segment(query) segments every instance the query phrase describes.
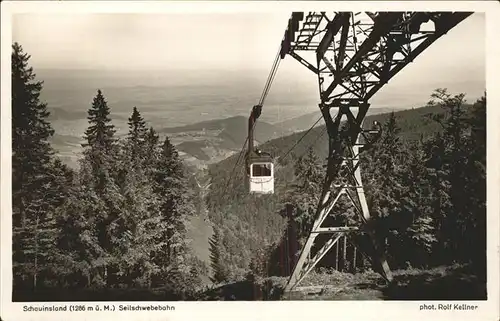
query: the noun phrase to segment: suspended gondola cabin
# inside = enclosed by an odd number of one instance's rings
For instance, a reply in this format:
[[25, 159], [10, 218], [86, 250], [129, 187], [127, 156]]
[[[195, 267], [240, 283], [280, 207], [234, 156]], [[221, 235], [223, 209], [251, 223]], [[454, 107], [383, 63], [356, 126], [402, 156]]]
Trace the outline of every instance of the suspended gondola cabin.
[[255, 123], [261, 112], [262, 106], [258, 105], [253, 107], [252, 112], [249, 118], [248, 127], [248, 148], [246, 156], [246, 161], [247, 183], [249, 193], [254, 194], [274, 194], [274, 166], [272, 156], [254, 148], [254, 142], [253, 135]]

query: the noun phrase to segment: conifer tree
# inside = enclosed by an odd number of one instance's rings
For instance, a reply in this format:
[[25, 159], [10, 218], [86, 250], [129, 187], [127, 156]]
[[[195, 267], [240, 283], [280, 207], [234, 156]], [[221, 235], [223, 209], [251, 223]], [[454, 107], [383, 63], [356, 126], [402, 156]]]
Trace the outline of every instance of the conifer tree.
[[64, 226], [64, 230], [61, 234], [57, 244], [60, 251], [60, 262], [67, 270], [60, 276], [65, 278], [68, 286], [79, 288], [86, 287], [92, 288], [99, 285], [103, 281], [98, 272], [98, 269], [107, 255], [99, 241], [96, 224], [97, 224], [105, 208], [94, 188], [89, 184], [88, 180], [82, 178], [82, 172], [90, 169], [86, 168], [80, 170], [76, 178], [75, 183], [66, 200], [60, 209], [61, 214], [60, 219], [60, 226]]
[[119, 248], [119, 252], [124, 254], [120, 257], [119, 269], [122, 274], [128, 277], [129, 287], [131, 282], [142, 287], [151, 287], [154, 276], [160, 272], [160, 267], [152, 261], [154, 254], [160, 251], [165, 242], [162, 238], [164, 230], [166, 226], [162, 221], [162, 217], [159, 208], [160, 203], [153, 191], [153, 186], [147, 176], [143, 175], [142, 169], [128, 171], [126, 179], [125, 187], [122, 191], [125, 202], [120, 215], [121, 220], [120, 225], [122, 230], [117, 235], [117, 244]]
[[227, 281], [227, 276], [228, 272], [224, 265], [221, 251], [224, 251], [221, 245], [222, 241], [219, 228], [214, 226], [213, 234], [209, 242], [210, 244], [210, 252], [211, 268], [212, 272], [211, 281], [214, 283], [219, 283]]
[[486, 267], [486, 237], [487, 233], [486, 228], [486, 94], [473, 105], [469, 122], [471, 129], [471, 134], [469, 139], [469, 143], [471, 152], [469, 165], [467, 170], [469, 185], [469, 190], [474, 192], [470, 194], [471, 200], [471, 209], [470, 218], [468, 223], [467, 236], [469, 243], [464, 245], [464, 252], [468, 252], [469, 257], [476, 268], [481, 275], [485, 275]]
[[128, 148], [131, 154], [130, 157], [136, 162], [138, 158], [142, 159], [148, 157], [143, 154], [143, 149], [147, 131], [145, 122], [136, 107], [134, 107], [131, 117], [129, 117], [128, 122], [129, 130], [127, 138]]
[[162, 267], [164, 275], [171, 273], [175, 274], [177, 278], [182, 278], [191, 273], [187, 264], [189, 255], [187, 248], [186, 235], [186, 223], [187, 219], [194, 214], [194, 208], [191, 202], [193, 194], [191, 190], [187, 187], [185, 170], [182, 162], [176, 149], [171, 143], [168, 137], [166, 137], [156, 166], [155, 175], [155, 192], [160, 200], [160, 210], [162, 217], [162, 223], [165, 227], [163, 236], [162, 237], [165, 242], [161, 252], [156, 257], [155, 263]]
[[159, 158], [160, 153], [159, 136], [156, 132], [153, 127], [150, 127], [148, 131], [146, 132], [144, 140], [144, 152], [146, 156], [144, 160], [144, 166], [146, 174], [150, 179], [154, 181], [154, 175], [157, 162]]
[[377, 231], [377, 237], [387, 252], [392, 253], [391, 246], [396, 245], [401, 242], [397, 232], [403, 211], [402, 205], [400, 201], [404, 196], [407, 191], [402, 182], [404, 176], [402, 164], [403, 152], [403, 147], [398, 136], [400, 129], [397, 123], [394, 113], [391, 113], [387, 121], [383, 124], [382, 133], [379, 139], [372, 148], [365, 152], [363, 163], [367, 164], [370, 170], [365, 175], [364, 184], [369, 198], [367, 198]]
[[156, 157], [153, 149], [148, 155], [146, 148], [150, 142], [146, 141], [146, 123], [135, 106], [129, 121], [129, 131], [126, 139], [123, 143], [119, 161], [121, 165], [119, 175], [120, 193], [124, 201], [119, 217], [119, 228], [116, 237], [118, 248], [118, 252], [122, 254], [118, 263], [122, 282], [130, 286], [134, 284], [143, 287], [151, 287], [154, 278], [160, 271], [160, 267], [152, 261], [155, 254], [160, 251], [165, 242], [162, 238], [162, 233], [166, 226], [162, 221], [162, 217], [159, 208], [160, 203], [154, 191], [154, 185], [149, 174], [151, 170], [147, 168], [146, 160]]
[[437, 240], [436, 248], [433, 249], [433, 262], [437, 264], [444, 264], [448, 259], [446, 250], [448, 242], [446, 233], [444, 233], [445, 228], [443, 224], [447, 214], [451, 209], [450, 198], [448, 192], [449, 183], [448, 179], [449, 175], [446, 167], [445, 142], [441, 133], [437, 132], [433, 137], [426, 141], [424, 145], [425, 157], [425, 165], [427, 169], [427, 177], [429, 184], [429, 195], [427, 201], [429, 205], [429, 211], [433, 219], [436, 232]]
[[384, 124], [382, 134], [380, 138], [370, 150], [365, 153], [366, 158], [365, 162], [370, 168], [369, 174], [364, 182], [370, 192], [371, 204], [371, 210], [373, 215], [380, 218], [385, 218], [397, 209], [398, 198], [394, 194], [401, 185], [399, 181], [400, 176], [401, 162], [400, 156], [402, 147], [399, 140], [398, 134], [400, 129], [397, 125], [394, 113], [392, 113]]
[[63, 181], [59, 180], [63, 174], [58, 171], [61, 163], [54, 163], [54, 153], [48, 140], [55, 133], [47, 119], [49, 115], [46, 104], [40, 101], [40, 94], [43, 86], [42, 82], [36, 80], [36, 76], [29, 64], [30, 57], [17, 42], [12, 47], [12, 131], [12, 165], [13, 223], [13, 262], [14, 284], [36, 288], [40, 285], [42, 276], [54, 272], [57, 249], [55, 245], [58, 231], [56, 224], [55, 210], [64, 198]]
[[[145, 122], [135, 106], [128, 123], [129, 130], [127, 134], [127, 138], [123, 141], [119, 143], [119, 153], [117, 153], [117, 161], [119, 165], [116, 170], [117, 174], [117, 184], [123, 189], [127, 189], [130, 184], [136, 185], [136, 179], [143, 180], [147, 178], [143, 177], [146, 170], [143, 166], [145, 161], [149, 157], [145, 153], [145, 141], [146, 127]], [[133, 201], [128, 203], [133, 204]]]
[[89, 126], [85, 132], [84, 138], [88, 141], [83, 144], [85, 161], [87, 161], [93, 170], [92, 179], [96, 180], [96, 187], [102, 190], [105, 186], [112, 178], [116, 169], [114, 162], [118, 156], [116, 148], [116, 142], [114, 135], [116, 131], [114, 126], [111, 122], [110, 114], [110, 110], [104, 97], [100, 88], [93, 99], [92, 104], [88, 111], [88, 117]]
[[316, 208], [318, 204], [322, 186], [321, 185], [323, 177], [323, 170], [320, 162], [312, 147], [310, 147], [307, 151], [306, 155], [298, 159], [295, 166], [296, 183], [292, 185], [291, 201], [294, 205], [294, 220], [298, 225], [299, 237], [302, 238], [306, 237], [311, 228], [315, 218]]
[[84, 206], [83, 212], [86, 216], [86, 220], [90, 222], [89, 234], [87, 238], [89, 245], [93, 247], [95, 255], [91, 260], [93, 271], [96, 275], [95, 280], [96, 285], [110, 284], [111, 278], [116, 271], [120, 259], [123, 255], [123, 251], [120, 247], [124, 230], [124, 205], [126, 201], [116, 179], [117, 175], [119, 155], [115, 137], [115, 128], [111, 123], [110, 110], [100, 89], [98, 90], [88, 111], [89, 128], [85, 131], [84, 157], [80, 161], [80, 185], [87, 187], [86, 193], [92, 196], [87, 203], [77, 205]]
[[146, 134], [145, 135], [146, 151], [147, 155], [151, 156], [155, 154], [156, 154], [156, 150], [159, 142], [159, 137], [153, 127], [150, 127]]
[[443, 132], [442, 137], [443, 143], [439, 152], [443, 155], [443, 169], [445, 178], [448, 184], [443, 190], [449, 198], [448, 207], [443, 217], [440, 231], [446, 238], [445, 248], [449, 256], [455, 258], [461, 258], [461, 246], [464, 239], [464, 232], [461, 227], [466, 225], [471, 207], [470, 201], [471, 197], [464, 189], [467, 185], [467, 177], [470, 151], [467, 142], [465, 114], [463, 106], [464, 102], [464, 95], [460, 94], [452, 97], [445, 89], [437, 89], [432, 95], [431, 105], [438, 105], [448, 113], [443, 116], [433, 118], [443, 127]]
[[405, 152], [406, 165], [404, 165], [404, 170], [403, 185], [407, 187], [406, 192], [401, 199], [402, 209], [399, 220], [400, 224], [399, 233], [400, 244], [393, 244], [393, 257], [398, 263], [398, 267], [407, 267], [408, 262], [415, 267], [422, 267], [430, 264], [430, 256], [437, 240], [435, 234], [435, 223], [432, 204], [429, 202], [431, 195], [429, 176], [428, 170], [425, 165], [425, 156], [423, 141], [419, 141], [411, 144]]
[[39, 97], [44, 83], [36, 80], [36, 75], [28, 64], [30, 57], [17, 42], [12, 47], [12, 134], [13, 143], [12, 147], [13, 187], [14, 221], [16, 226], [24, 226], [26, 222], [25, 204], [29, 204], [33, 189], [39, 189], [42, 185], [38, 179], [45, 171], [49, 165], [53, 151], [50, 146], [48, 139], [53, 135], [54, 131], [47, 119], [49, 115], [46, 104], [40, 102]]
[[472, 106], [471, 115], [468, 122], [471, 129], [471, 139], [474, 144], [475, 148], [475, 155], [479, 162], [485, 165], [486, 163], [486, 93]]
[[94, 98], [91, 107], [88, 111], [88, 120], [90, 125], [85, 132], [85, 138], [88, 142], [82, 146], [86, 147], [89, 146], [93, 148], [99, 148], [109, 153], [113, 147], [115, 130], [114, 125], [111, 124], [110, 114], [110, 110], [104, 97], [101, 90], [98, 88], [97, 94]]

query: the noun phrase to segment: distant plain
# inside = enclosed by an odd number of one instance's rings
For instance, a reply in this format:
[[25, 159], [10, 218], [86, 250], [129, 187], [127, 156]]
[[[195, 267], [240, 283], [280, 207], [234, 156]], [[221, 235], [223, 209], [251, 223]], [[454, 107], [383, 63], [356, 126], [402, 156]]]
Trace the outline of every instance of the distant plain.
[[[102, 90], [111, 110], [111, 116], [119, 137], [127, 132], [127, 119], [135, 105], [151, 127], [163, 135], [167, 134], [179, 148], [186, 160], [198, 167], [223, 159], [240, 148], [246, 137], [246, 121], [252, 106], [258, 102], [267, 76], [265, 70], [179, 70], [157, 71], [61, 70], [35, 68], [38, 80], [44, 80], [44, 86], [41, 97], [51, 113], [50, 119], [55, 132], [52, 142], [60, 157], [72, 167], [76, 167], [83, 135], [88, 125], [87, 111], [98, 89]], [[265, 104], [255, 138], [259, 143], [309, 128], [320, 116], [318, 105], [317, 79], [308, 74], [293, 76], [285, 71], [277, 76]], [[430, 82], [423, 87], [429, 87], [429, 92], [417, 91], [404, 87], [389, 91], [383, 90], [379, 96], [373, 99], [370, 114], [380, 113], [423, 106], [434, 85]], [[450, 84], [451, 92], [467, 88], [468, 100], [481, 96], [484, 85], [457, 80], [456, 84]]]

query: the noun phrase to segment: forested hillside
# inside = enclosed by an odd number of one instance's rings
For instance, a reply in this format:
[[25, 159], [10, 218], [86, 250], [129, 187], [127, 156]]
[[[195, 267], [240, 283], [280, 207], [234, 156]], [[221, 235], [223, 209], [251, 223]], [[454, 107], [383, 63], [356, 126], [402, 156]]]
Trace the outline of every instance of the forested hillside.
[[[318, 109], [316, 112], [307, 114], [287, 120], [272, 124], [282, 132], [288, 135], [298, 132], [306, 130], [321, 116], [321, 112], [318, 107]], [[393, 111], [398, 111], [393, 108], [379, 107], [373, 107], [368, 110], [367, 116], [378, 114], [382, 114], [389, 113]], [[321, 126], [321, 123], [318, 123], [317, 126]]]
[[[160, 134], [165, 134], [182, 142], [176, 145], [177, 149], [199, 160], [201, 164], [212, 163], [225, 158], [239, 148], [242, 142], [246, 140], [248, 118], [243, 116], [237, 116], [224, 119], [220, 119], [200, 122], [182, 127], [164, 128], [159, 131]], [[259, 133], [255, 138], [258, 142], [264, 142], [268, 140], [279, 136], [278, 128], [268, 123], [263, 122], [258, 125]]]
[[[362, 155], [362, 173], [371, 213], [375, 219], [378, 235], [385, 245], [385, 251], [392, 269], [427, 269], [459, 263], [469, 267], [468, 273], [478, 278], [475, 295], [484, 296], [486, 259], [486, 97], [468, 105], [463, 94], [453, 96], [441, 88], [432, 95], [428, 106], [399, 112], [366, 117], [365, 124], [371, 124], [375, 119], [383, 124], [382, 136], [373, 147]], [[323, 126], [311, 130], [306, 136], [300, 133], [270, 141], [259, 148], [276, 156], [275, 195], [249, 196], [244, 183], [244, 161], [234, 168], [238, 154], [210, 167], [210, 173], [213, 187], [207, 199], [214, 228], [216, 232], [212, 240], [212, 265], [215, 281], [229, 283], [250, 277], [265, 278], [290, 275], [300, 249], [311, 227], [319, 198], [327, 153], [327, 135]], [[318, 268], [333, 268], [345, 272], [362, 272], [370, 269], [368, 262], [346, 241], [342, 240], [335, 250], [325, 257]], [[351, 209], [336, 207], [332, 212], [339, 215], [339, 223], [358, 224]]]
[[148, 127], [137, 108], [132, 108], [128, 123], [128, 134], [122, 139], [117, 138], [104, 93], [98, 90], [88, 110], [88, 127], [85, 133], [82, 156], [77, 170], [68, 169], [55, 155], [48, 139], [55, 133], [48, 119], [47, 106], [38, 99], [43, 86], [29, 65], [29, 57], [18, 43], [14, 43], [12, 57], [12, 144], [13, 240], [13, 300], [124, 300], [179, 299], [190, 297], [200, 285], [201, 279], [207, 272], [207, 267], [192, 254], [186, 235], [188, 219], [195, 214], [198, 204], [192, 180], [177, 152], [167, 136], [162, 142], [153, 128]]

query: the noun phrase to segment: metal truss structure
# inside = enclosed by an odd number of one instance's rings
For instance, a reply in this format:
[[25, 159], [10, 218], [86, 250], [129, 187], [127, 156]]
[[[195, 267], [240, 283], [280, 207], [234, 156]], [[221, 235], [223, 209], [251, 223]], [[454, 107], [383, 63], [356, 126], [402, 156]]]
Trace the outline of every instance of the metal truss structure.
[[[349, 237], [371, 260], [375, 270], [379, 271], [386, 280], [392, 280], [390, 269], [383, 255], [383, 251], [375, 238], [374, 230], [364, 192], [359, 163], [359, 154], [364, 144], [370, 143], [370, 134], [378, 132], [363, 130], [363, 121], [369, 108], [369, 99], [393, 77], [435, 41], [469, 16], [471, 12], [314, 12], [293, 12], [281, 46], [281, 59], [288, 54], [317, 75], [321, 101], [319, 105], [325, 121], [329, 138], [329, 155], [323, 188], [312, 229], [304, 246], [284, 292], [290, 291], [296, 287], [343, 235], [353, 236], [363, 232], [371, 241], [369, 246], [363, 245], [354, 237]], [[347, 196], [358, 214], [361, 225], [356, 227], [334, 226], [326, 223], [332, 209], [343, 195]], [[320, 234], [329, 235], [328, 240], [322, 245], [315, 241]], [[341, 126], [344, 119], [346, 127]]]

